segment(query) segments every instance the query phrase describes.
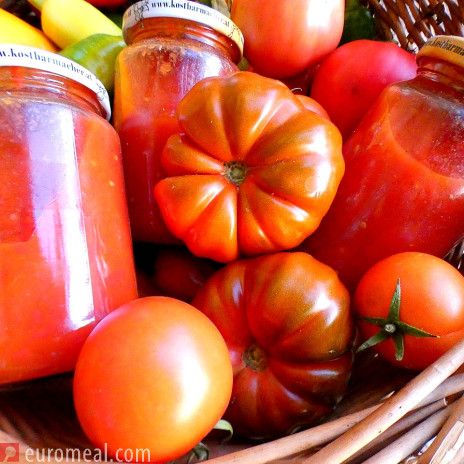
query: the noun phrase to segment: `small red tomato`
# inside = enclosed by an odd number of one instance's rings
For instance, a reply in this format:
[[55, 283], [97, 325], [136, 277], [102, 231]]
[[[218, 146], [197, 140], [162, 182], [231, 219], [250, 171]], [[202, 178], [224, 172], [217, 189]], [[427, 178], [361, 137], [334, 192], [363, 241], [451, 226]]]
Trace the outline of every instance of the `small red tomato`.
[[220, 333], [211, 321], [198, 310], [186, 303], [167, 297], [147, 297], [131, 301], [112, 312], [96, 326], [86, 341], [79, 356], [74, 377], [74, 402], [80, 424], [90, 440], [100, 449], [107, 449], [110, 456], [117, 460], [153, 462], [162, 462], [174, 459], [188, 452], [211, 430], [224, 413], [230, 398], [232, 386], [232, 369], [226, 344]]
[[136, 268], [136, 276], [138, 295], [140, 298], [148, 296], [159, 296], [161, 295], [166, 296], [155, 284], [152, 279], [152, 276], [148, 275], [144, 270]]
[[[373, 349], [391, 363], [407, 368], [420, 370], [434, 362], [464, 336], [464, 278], [457, 269], [444, 260], [425, 253], [413, 252], [406, 252], [393, 255], [377, 263], [364, 274], [357, 287], [353, 301], [354, 312], [358, 317], [358, 324], [362, 340], [371, 340], [365, 347], [375, 342], [371, 337], [375, 335], [385, 340], [373, 345]], [[364, 318], [380, 318], [380, 320], [370, 319]]]
[[344, 139], [348, 137], [385, 87], [391, 83], [406, 80], [415, 76], [417, 67], [415, 55], [404, 50], [392, 42], [383, 42], [371, 40], [355, 40], [339, 47], [324, 59], [315, 74], [311, 87], [310, 96], [320, 103], [327, 111], [333, 123], [338, 127]]
[[153, 272], [152, 280], [156, 287], [159, 288], [162, 294], [188, 302], [192, 300], [198, 290], [205, 282], [217, 269], [213, 263], [206, 259], [195, 256], [188, 249], [179, 247], [165, 247], [157, 251], [153, 267]]

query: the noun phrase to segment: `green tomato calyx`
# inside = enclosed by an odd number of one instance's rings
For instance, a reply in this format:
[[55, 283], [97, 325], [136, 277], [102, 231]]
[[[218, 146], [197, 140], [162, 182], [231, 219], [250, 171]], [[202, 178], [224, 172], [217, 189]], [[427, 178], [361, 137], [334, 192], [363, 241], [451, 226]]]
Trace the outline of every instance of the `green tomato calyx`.
[[439, 336], [431, 334], [416, 327], [410, 325], [400, 320], [401, 288], [400, 279], [398, 279], [390, 304], [388, 316], [386, 318], [366, 317], [361, 317], [360, 320], [380, 327], [379, 331], [359, 346], [356, 352], [359, 352], [376, 345], [392, 337], [395, 347], [395, 359], [400, 362], [404, 356], [404, 335], [408, 335], [416, 337], [430, 337], [439, 338]]

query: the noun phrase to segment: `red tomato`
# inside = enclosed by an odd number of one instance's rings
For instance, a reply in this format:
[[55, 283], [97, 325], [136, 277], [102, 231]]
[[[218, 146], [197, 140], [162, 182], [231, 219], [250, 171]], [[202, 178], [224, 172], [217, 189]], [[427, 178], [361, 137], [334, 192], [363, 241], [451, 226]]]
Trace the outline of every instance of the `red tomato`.
[[265, 76], [282, 78], [292, 76], [302, 72], [319, 61], [336, 48], [342, 35], [344, 20], [344, 0], [272, 0], [234, 0], [231, 9], [231, 18], [244, 34], [244, 54], [256, 71]]
[[297, 94], [296, 96], [301, 103], [308, 109], [314, 112], [328, 120], [330, 120], [330, 118], [326, 110], [315, 100], [310, 97], [305, 95]]
[[144, 270], [140, 269], [136, 269], [136, 274], [138, 295], [140, 298], [148, 296], [168, 296], [158, 288], [153, 281], [151, 276], [147, 274]]
[[168, 461], [184, 454], [197, 444], [214, 426], [223, 414], [230, 398], [232, 385], [232, 371], [227, 349], [223, 339], [213, 323], [199, 311], [186, 303], [168, 297], [148, 297], [135, 300], [122, 306], [110, 314], [92, 331], [79, 356], [74, 376], [74, 398], [77, 415], [84, 431], [92, 442], [101, 449], [106, 448], [112, 457], [119, 460], [153, 462]]
[[154, 190], [164, 221], [175, 236], [181, 239], [194, 254], [221, 262], [229, 262], [241, 255], [254, 255], [294, 248], [316, 229], [332, 203], [344, 170], [340, 132], [331, 122], [304, 108], [295, 95], [281, 82], [249, 72], [238, 72], [230, 76], [207, 78], [196, 84], [178, 105], [177, 114], [182, 133], [171, 136], [166, 143], [161, 158], [163, 170], [168, 175], [156, 185]]
[[349, 294], [333, 270], [305, 253], [281, 253], [234, 261], [215, 273], [198, 292], [192, 304], [198, 308], [212, 320], [221, 332], [227, 344], [234, 371], [232, 398], [225, 416], [238, 434], [254, 438], [271, 437], [286, 434], [302, 426], [313, 424], [329, 413], [344, 394], [350, 374], [352, 359], [353, 323], [351, 315]]
[[312, 80], [319, 65], [315, 65], [296, 75], [280, 79], [295, 95], [299, 94], [304, 95], [308, 95]]
[[154, 261], [152, 281], [162, 294], [188, 302], [192, 300], [198, 290], [205, 282], [218, 268], [208, 260], [200, 258], [194, 255], [188, 250], [184, 248], [170, 248], [166, 247], [158, 250]]
[[[353, 307], [357, 316], [364, 317], [386, 318], [389, 312], [390, 304], [399, 278], [401, 293], [400, 295], [399, 317], [401, 321], [438, 337], [421, 338], [410, 335], [404, 335], [404, 357], [400, 360], [396, 360], [394, 340], [390, 338], [373, 347], [379, 354], [393, 364], [412, 369], [423, 369], [436, 360], [460, 340], [464, 337], [464, 278], [458, 270], [445, 261], [432, 255], [416, 252], [407, 252], [393, 255], [379, 262], [366, 272], [357, 286], [353, 301]], [[363, 342], [379, 331], [380, 327], [359, 319], [358, 324]]]
[[339, 129], [345, 140], [355, 128], [361, 119], [377, 98], [382, 90], [390, 83], [406, 80], [415, 77], [417, 67], [415, 55], [404, 50], [392, 42], [384, 42], [369, 40], [355, 40], [339, 47], [323, 60], [315, 74], [310, 91], [310, 96], [320, 103], [327, 111], [332, 121]]

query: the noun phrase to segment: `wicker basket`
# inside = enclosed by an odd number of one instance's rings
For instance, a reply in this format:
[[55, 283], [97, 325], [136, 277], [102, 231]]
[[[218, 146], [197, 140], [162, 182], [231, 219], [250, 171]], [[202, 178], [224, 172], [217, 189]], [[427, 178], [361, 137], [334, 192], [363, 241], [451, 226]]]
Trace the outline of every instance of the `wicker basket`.
[[375, 15], [378, 35], [379, 39], [398, 42], [404, 49], [415, 52], [424, 44], [427, 39], [434, 35], [451, 35], [464, 36], [464, 2], [460, 0], [407, 0], [403, 1], [389, 0], [368, 0], [369, 5]]
[[[356, 359], [349, 391], [332, 416], [323, 424], [271, 442], [257, 444], [234, 439], [223, 446], [219, 437], [212, 434], [204, 440], [211, 447], [211, 464], [308, 463], [326, 464], [347, 463], [383, 464], [403, 462], [423, 464], [428, 463], [464, 463], [463, 427], [464, 404], [460, 397], [464, 389], [464, 374], [455, 373], [464, 362], [464, 340], [421, 374], [396, 369], [370, 354], [364, 354]], [[93, 449], [78, 424], [72, 401], [72, 376], [70, 374], [0, 389], [0, 461], [21, 462], [51, 462], [76, 461], [76, 450]], [[378, 39], [397, 41], [405, 50], [416, 51], [430, 37], [437, 34], [464, 35], [464, 0], [364, 0], [376, 17]], [[464, 249], [460, 244], [448, 258], [459, 268]], [[47, 456], [40, 458], [30, 452], [44, 449]], [[175, 463], [187, 463], [187, 457], [179, 458]], [[50, 454], [50, 450], [62, 450]], [[454, 460], [444, 460], [452, 456]]]

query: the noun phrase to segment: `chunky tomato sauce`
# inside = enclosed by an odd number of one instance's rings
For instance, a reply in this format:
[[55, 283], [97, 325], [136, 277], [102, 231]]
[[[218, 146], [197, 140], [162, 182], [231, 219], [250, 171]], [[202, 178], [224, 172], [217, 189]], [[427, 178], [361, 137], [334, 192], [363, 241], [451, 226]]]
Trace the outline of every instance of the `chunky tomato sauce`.
[[124, 165], [124, 172], [132, 235], [135, 241], [162, 243], [181, 243], [166, 227], [153, 193], [154, 185], [166, 176], [161, 169], [160, 157], [167, 138], [180, 130], [176, 116], [177, 105], [192, 87], [201, 79], [211, 76], [230, 74], [238, 70], [232, 58], [237, 59], [238, 47], [232, 46], [229, 38], [193, 22], [177, 18], [145, 18], [142, 27], [138, 25], [128, 29], [128, 47], [118, 55], [115, 78], [114, 125], [120, 136]]
[[464, 235], [464, 135], [462, 90], [454, 90], [442, 83], [419, 76], [414, 82], [396, 85], [384, 94], [344, 147], [346, 170], [333, 205], [315, 233], [305, 241], [301, 248], [338, 271], [343, 282], [353, 290], [363, 273], [377, 261], [394, 253], [406, 251], [420, 251], [443, 257]]
[[137, 297], [132, 249], [120, 156], [120, 147], [117, 135], [108, 123], [94, 113], [85, 112], [57, 101], [46, 101], [28, 96], [11, 99], [1, 93], [0, 103], [0, 385], [72, 370], [83, 342], [95, 324], [112, 310]]

